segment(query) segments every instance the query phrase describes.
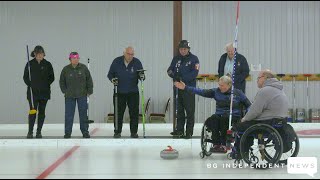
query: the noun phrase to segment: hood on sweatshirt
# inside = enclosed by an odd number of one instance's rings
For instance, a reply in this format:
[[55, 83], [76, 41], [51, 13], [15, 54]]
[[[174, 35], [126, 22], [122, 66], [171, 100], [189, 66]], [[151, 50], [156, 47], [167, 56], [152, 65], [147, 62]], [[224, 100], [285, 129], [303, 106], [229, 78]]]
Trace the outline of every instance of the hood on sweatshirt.
[[282, 82], [281, 82], [276, 78], [268, 78], [270, 79], [266, 79], [264, 83], [263, 87], [268, 86], [270, 86], [281, 90], [283, 89], [283, 85]]

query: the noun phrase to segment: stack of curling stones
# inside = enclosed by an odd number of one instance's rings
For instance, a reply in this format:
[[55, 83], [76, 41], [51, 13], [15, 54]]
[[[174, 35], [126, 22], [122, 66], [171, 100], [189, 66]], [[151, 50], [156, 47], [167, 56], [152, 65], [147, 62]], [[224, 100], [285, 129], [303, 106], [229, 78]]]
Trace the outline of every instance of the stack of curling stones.
[[177, 150], [173, 149], [171, 146], [167, 146], [168, 148], [161, 151], [160, 153], [160, 157], [163, 159], [174, 159], [178, 158], [179, 154]]

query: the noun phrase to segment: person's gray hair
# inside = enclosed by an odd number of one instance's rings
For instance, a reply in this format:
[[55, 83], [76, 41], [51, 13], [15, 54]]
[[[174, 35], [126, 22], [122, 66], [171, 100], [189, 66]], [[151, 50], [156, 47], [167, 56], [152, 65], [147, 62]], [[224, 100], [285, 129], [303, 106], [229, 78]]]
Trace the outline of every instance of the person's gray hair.
[[231, 86], [232, 86], [232, 80], [230, 76], [225, 75], [219, 78], [219, 82], [223, 82], [223, 83], [228, 85]]
[[267, 79], [271, 78], [275, 78], [276, 77], [274, 73], [270, 70], [268, 69], [263, 70], [261, 71], [261, 75], [267, 78]]
[[230, 47], [234, 48], [233, 43], [231, 42], [225, 45], [225, 49], [227, 52], [228, 47]]
[[123, 52], [125, 53], [128, 49], [132, 49], [134, 52], [134, 48], [131, 46], [129, 46], [125, 48]]

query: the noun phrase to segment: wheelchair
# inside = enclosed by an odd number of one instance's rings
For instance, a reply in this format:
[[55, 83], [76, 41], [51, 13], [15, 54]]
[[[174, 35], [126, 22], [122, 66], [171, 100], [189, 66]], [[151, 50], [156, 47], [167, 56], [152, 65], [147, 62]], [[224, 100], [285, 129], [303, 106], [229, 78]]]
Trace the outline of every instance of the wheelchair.
[[[251, 166], [255, 168], [264, 168], [282, 164], [286, 165], [288, 157], [296, 157], [298, 154], [300, 146], [299, 139], [296, 133], [294, 132], [293, 142], [283, 142], [285, 135], [283, 131], [283, 127], [287, 125], [286, 121], [282, 120], [277, 122], [270, 125], [268, 124], [258, 123], [249, 127], [246, 131], [242, 132], [233, 131], [231, 137], [227, 138], [227, 149], [229, 145], [231, 152], [227, 154], [227, 158], [230, 160], [234, 159], [236, 164], [240, 165], [244, 165], [244, 162]], [[201, 134], [201, 148], [200, 157], [203, 158], [212, 154], [210, 150], [212, 146], [211, 134], [211, 130], [204, 124]], [[239, 143], [239, 149], [238, 151], [232, 143]]]
[[[213, 133], [209, 127], [207, 126], [206, 122], [204, 122], [201, 133], [201, 148], [200, 157], [203, 158], [207, 156], [209, 156], [214, 153], [222, 154], [221, 153], [223, 152], [212, 152], [211, 150], [213, 147], [212, 133]], [[231, 137], [231, 133], [228, 133], [227, 131], [226, 146], [227, 150], [229, 150], [233, 147], [231, 143], [233, 142], [233, 138]]]

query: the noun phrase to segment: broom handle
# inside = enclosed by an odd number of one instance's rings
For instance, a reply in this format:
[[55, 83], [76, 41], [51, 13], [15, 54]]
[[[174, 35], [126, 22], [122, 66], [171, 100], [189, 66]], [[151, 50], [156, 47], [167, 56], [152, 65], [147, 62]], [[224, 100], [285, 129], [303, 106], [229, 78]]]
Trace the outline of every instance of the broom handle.
[[26, 46], [27, 50], [27, 53], [28, 67], [29, 78], [30, 82], [30, 86], [31, 100], [32, 109], [34, 109], [33, 96], [33, 94], [31, 86], [31, 70], [30, 66], [29, 53], [28, 45]]

